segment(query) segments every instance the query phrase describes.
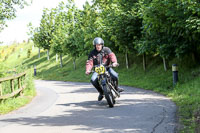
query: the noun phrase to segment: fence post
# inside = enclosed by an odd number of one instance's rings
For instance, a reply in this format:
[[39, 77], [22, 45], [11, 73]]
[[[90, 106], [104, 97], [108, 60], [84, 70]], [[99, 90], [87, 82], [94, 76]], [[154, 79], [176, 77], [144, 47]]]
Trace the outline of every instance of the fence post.
[[[25, 80], [26, 73], [24, 72], [25, 73], [21, 73], [17, 75], [4, 78], [0, 78], [0, 100], [2, 99], [6, 99], [14, 96], [18, 94], [20, 94], [20, 96], [23, 95], [23, 91], [26, 85], [23, 85], [23, 76]], [[3, 89], [2, 82], [6, 82], [4, 81], [9, 81], [10, 83], [10, 87], [7, 88], [10, 89], [11, 92], [4, 94], [3, 93]], [[15, 80], [17, 80], [16, 83], [15, 85]]]
[[178, 80], [178, 65], [177, 64], [173, 64], [172, 66], [173, 78], [173, 86], [175, 86], [177, 84]]
[[[22, 86], [21, 85], [21, 81], [19, 76], [18, 81], [18, 87], [20, 90]], [[20, 97], [22, 94], [22, 90], [20, 93]]]
[[37, 73], [36, 70], [36, 65], [34, 65], [34, 75], [35, 77]]
[[2, 86], [0, 81], [0, 96], [4, 95], [3, 94], [3, 91]]
[[14, 84], [13, 79], [11, 80], [10, 81], [11, 92], [14, 92]]
[[[22, 90], [23, 88], [22, 92], [23, 94], [24, 90], [25, 85], [24, 87], [25, 83], [26, 73], [25, 75], [21, 77], [21, 86], [23, 87]], [[24, 76], [24, 80], [23, 78]]]

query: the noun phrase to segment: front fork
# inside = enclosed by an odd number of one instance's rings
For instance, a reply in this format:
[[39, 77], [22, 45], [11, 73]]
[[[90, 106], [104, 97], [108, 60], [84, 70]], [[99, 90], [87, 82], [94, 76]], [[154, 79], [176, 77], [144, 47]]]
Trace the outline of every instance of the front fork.
[[[107, 86], [107, 82], [105, 77], [100, 77], [100, 82], [102, 90], [104, 91], [106, 91], [102, 89], [105, 89], [103, 88], [108, 89], [107, 87], [103, 87], [103, 86]], [[107, 90], [107, 92], [108, 92], [108, 91]]]
[[[105, 86], [107, 84], [108, 87], [110, 88], [109, 91], [106, 92], [110, 92], [110, 90], [115, 92], [113, 94], [115, 93], [117, 96], [118, 97], [120, 97], [120, 94], [111, 83], [112, 82], [107, 82], [107, 79], [104, 77], [98, 77], [102, 79], [100, 81], [102, 89], [105, 88], [102, 86]], [[108, 89], [107, 86], [106, 89]], [[103, 91], [104, 91], [104, 90], [103, 89]]]

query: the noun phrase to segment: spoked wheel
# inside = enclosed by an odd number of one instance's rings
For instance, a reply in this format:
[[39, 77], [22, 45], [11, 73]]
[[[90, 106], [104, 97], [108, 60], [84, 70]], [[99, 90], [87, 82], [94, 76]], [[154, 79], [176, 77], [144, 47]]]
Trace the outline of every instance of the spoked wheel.
[[112, 94], [106, 84], [105, 86], [104, 84], [103, 88], [105, 96], [106, 99], [109, 106], [109, 107], [113, 108], [111, 107], [114, 107], [115, 101], [114, 96], [113, 98]]

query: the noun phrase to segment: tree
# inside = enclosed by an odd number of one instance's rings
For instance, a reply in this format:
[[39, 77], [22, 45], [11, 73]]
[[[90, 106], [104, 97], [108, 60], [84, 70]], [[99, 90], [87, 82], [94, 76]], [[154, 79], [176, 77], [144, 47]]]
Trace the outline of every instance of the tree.
[[51, 41], [53, 36], [54, 28], [55, 28], [54, 26], [55, 22], [54, 20], [55, 16], [55, 12], [52, 10], [51, 12], [49, 9], [45, 8], [43, 11], [43, 13], [39, 29], [39, 34], [40, 40], [39, 45], [46, 50], [47, 50], [47, 60], [49, 60], [49, 51], [51, 47]]
[[67, 34], [68, 29], [69, 25], [66, 20], [67, 16], [66, 14], [67, 14], [65, 6], [63, 2], [62, 1], [56, 9], [52, 9], [55, 11], [55, 24], [53, 33], [52, 33], [53, 35], [51, 40], [52, 48], [54, 52], [59, 54], [60, 56], [60, 64], [61, 68], [63, 66], [62, 59], [62, 55], [64, 51], [63, 50], [64, 45]]
[[127, 67], [128, 69], [128, 53], [136, 51], [135, 48], [136, 42], [140, 39], [141, 35], [141, 31], [140, 28], [142, 24], [142, 20], [139, 18], [137, 13], [138, 11], [138, 1], [136, 0], [134, 1], [130, 0], [126, 1], [122, 0], [95, 0], [95, 4], [100, 12], [101, 18], [102, 16], [102, 20], [104, 20], [104, 24], [106, 27], [105, 29], [110, 38], [112, 44], [112, 42], [114, 42], [116, 49], [117, 47], [119, 52], [120, 51], [125, 54]]
[[141, 5], [140, 12], [138, 12], [142, 15], [143, 23], [142, 30], [143, 28], [142, 34], [143, 36], [140, 42], [137, 46], [138, 50], [139, 53], [144, 55], [149, 54], [155, 54], [159, 53], [163, 60], [165, 70], [167, 70], [166, 61], [169, 57], [173, 55], [173, 51], [174, 47], [172, 44], [173, 43], [172, 41], [173, 39], [167, 33], [166, 28], [167, 30], [170, 24], [171, 23], [167, 21], [166, 13], [167, 11], [166, 5], [162, 3], [164, 2], [154, 0], [156, 1], [154, 1], [148, 2], [150, 1], [140, 1], [140, 7]]
[[16, 17], [16, 14], [17, 8], [22, 8], [20, 9], [24, 8], [25, 5], [29, 5], [28, 4], [25, 0], [1, 0], [0, 5], [0, 33], [3, 30], [6, 25], [6, 21], [9, 20], [10, 20]]
[[192, 1], [186, 0], [181, 1], [177, 0], [176, 1], [172, 0], [168, 0], [162, 1], [156, 0], [148, 1], [140, 0], [142, 19], [143, 17], [143, 31], [142, 31], [144, 39], [142, 44], [147, 45], [145, 44], [151, 45], [145, 50], [149, 51], [148, 48], [154, 48], [155, 54], [159, 54], [163, 59], [163, 63], [165, 64], [165, 59], [177, 57], [182, 58], [183, 55], [192, 53], [197, 61], [199, 58], [198, 52], [199, 48], [198, 43], [199, 45], [199, 38], [200, 36], [198, 28], [199, 12], [200, 5], [197, 0]]
[[84, 6], [83, 5], [84, 10], [80, 12], [79, 22], [80, 26], [81, 31], [82, 29], [83, 35], [82, 33], [84, 40], [84, 52], [87, 56], [93, 47], [92, 42], [95, 37], [104, 37], [103, 30], [104, 27], [102, 21], [103, 21], [101, 17], [95, 7], [96, 6], [90, 5], [87, 1]]
[[74, 1], [69, 1], [71, 0], [67, 1], [69, 2], [67, 8], [68, 10], [67, 15], [66, 19], [67, 17], [66, 23], [67, 21], [67, 35], [65, 39], [64, 46], [64, 52], [70, 55], [73, 59], [74, 69], [76, 69], [76, 58], [83, 54], [84, 45], [84, 41], [83, 30], [81, 28], [81, 23], [80, 18], [81, 12], [75, 6], [75, 5]]
[[30, 23], [27, 25], [29, 29], [29, 32], [26, 33], [30, 36], [30, 39], [35, 43], [33, 44], [39, 48], [38, 51], [38, 58], [40, 58], [40, 50], [41, 48], [40, 43], [42, 39], [40, 32], [40, 31], [39, 27], [36, 27], [36, 28], [32, 26], [32, 23]]

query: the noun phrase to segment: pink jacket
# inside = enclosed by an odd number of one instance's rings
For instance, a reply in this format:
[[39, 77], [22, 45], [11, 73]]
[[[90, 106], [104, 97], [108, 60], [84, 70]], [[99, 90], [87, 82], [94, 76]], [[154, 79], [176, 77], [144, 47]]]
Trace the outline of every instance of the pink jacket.
[[111, 48], [105, 47], [104, 46], [101, 52], [98, 52], [96, 49], [92, 50], [88, 57], [88, 59], [86, 63], [86, 71], [91, 71], [91, 69], [92, 69], [94, 65], [96, 65], [100, 64], [100, 56], [102, 53], [103, 59], [102, 58], [103, 64], [108, 65], [111, 63], [117, 63], [117, 59], [115, 55], [110, 49]]

